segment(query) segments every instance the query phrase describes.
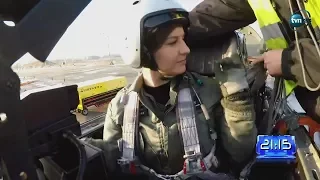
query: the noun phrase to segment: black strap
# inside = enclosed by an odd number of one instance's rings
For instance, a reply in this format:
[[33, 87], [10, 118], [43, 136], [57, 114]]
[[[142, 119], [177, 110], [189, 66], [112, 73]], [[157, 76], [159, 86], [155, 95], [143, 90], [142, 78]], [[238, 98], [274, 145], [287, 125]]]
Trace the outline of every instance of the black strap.
[[260, 88], [264, 86], [266, 78], [267, 78], [267, 74], [264, 72], [258, 72], [257, 74], [256, 72], [255, 80], [254, 80], [250, 90], [252, 94], [254, 94], [259, 91]]

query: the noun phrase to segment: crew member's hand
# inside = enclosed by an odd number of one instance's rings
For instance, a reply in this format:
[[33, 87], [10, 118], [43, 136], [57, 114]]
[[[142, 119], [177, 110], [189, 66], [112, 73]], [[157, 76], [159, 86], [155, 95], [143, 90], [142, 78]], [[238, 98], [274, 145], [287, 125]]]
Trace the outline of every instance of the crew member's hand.
[[281, 59], [283, 50], [282, 49], [280, 50], [272, 50], [265, 52], [262, 56], [248, 57], [248, 60], [253, 64], [259, 63], [260, 62], [264, 62], [264, 66], [265, 68], [271, 76], [281, 76], [282, 74], [282, 69], [281, 67], [282, 63]]

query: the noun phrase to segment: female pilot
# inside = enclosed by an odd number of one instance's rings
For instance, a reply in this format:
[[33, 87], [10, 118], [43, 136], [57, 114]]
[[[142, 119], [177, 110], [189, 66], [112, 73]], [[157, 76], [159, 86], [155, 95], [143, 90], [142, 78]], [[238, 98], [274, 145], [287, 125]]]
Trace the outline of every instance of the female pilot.
[[105, 151], [108, 169], [110, 173], [118, 167], [129, 173], [144, 173], [154, 177], [165, 179], [178, 178], [186, 179], [194, 175], [202, 179], [212, 179], [218, 175], [213, 172], [220, 165], [215, 153], [216, 146], [222, 146], [233, 161], [241, 163], [252, 154], [257, 134], [254, 119], [253, 103], [249, 95], [244, 69], [232, 69], [224, 68], [223, 72], [217, 73], [216, 79], [205, 77], [186, 71], [186, 59], [190, 51], [184, 40], [189, 23], [188, 14], [180, 5], [172, 0], [147, 0], [130, 2], [131, 10], [127, 20], [130, 25], [128, 29], [124, 48], [121, 55], [125, 63], [134, 68], [141, 68], [141, 72], [132, 84], [118, 92], [116, 96], [109, 105], [106, 116], [104, 131], [103, 142], [94, 141], [90, 142], [100, 147]]

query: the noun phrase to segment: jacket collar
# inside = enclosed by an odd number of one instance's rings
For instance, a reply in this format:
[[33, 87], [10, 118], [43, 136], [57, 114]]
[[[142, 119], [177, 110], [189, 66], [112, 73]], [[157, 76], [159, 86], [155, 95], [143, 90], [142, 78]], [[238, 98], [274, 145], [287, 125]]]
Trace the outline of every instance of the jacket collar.
[[[191, 74], [190, 72], [186, 72], [186, 73], [177, 76], [171, 80], [170, 85], [170, 95], [169, 93], [170, 98], [168, 103], [170, 103], [170, 105], [174, 105], [176, 104], [176, 100], [179, 89], [183, 87], [187, 87], [188, 85], [189, 84], [193, 86], [196, 84], [195, 80], [193, 79]], [[134, 91], [141, 95], [145, 93], [143, 89], [143, 86], [144, 82], [142, 73], [141, 71], [128, 89], [128, 92]]]
[[[128, 89], [129, 92], [133, 91], [137, 92], [141, 91], [142, 88], [144, 83], [143, 76], [141, 72], [140, 72]], [[181, 83], [182, 77], [182, 75], [180, 75], [176, 77], [171, 80], [170, 85], [170, 91], [177, 91], [180, 83]]]

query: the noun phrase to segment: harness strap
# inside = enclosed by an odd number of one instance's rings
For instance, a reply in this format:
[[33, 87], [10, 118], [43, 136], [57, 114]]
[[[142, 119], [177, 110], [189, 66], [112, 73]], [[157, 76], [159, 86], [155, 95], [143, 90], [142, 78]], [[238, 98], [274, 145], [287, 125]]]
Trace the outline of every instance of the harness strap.
[[201, 154], [200, 147], [197, 130], [196, 126], [193, 101], [191, 97], [191, 93], [189, 88], [181, 89], [178, 95], [178, 103], [177, 108], [178, 106], [177, 116], [179, 121], [180, 129], [183, 141], [185, 154], [183, 157], [187, 159], [192, 158], [198, 158], [198, 155], [201, 159]]
[[[197, 129], [195, 115], [195, 110], [190, 88], [184, 88], [179, 91], [178, 98], [177, 113], [177, 117], [179, 124], [181, 134], [183, 141], [185, 154], [184, 156], [185, 160], [183, 170], [178, 173], [182, 173], [187, 176], [195, 175], [197, 176], [206, 174], [210, 174], [212, 173], [209, 169], [213, 166], [217, 167], [218, 163], [217, 159], [215, 156], [216, 145], [215, 141], [210, 153], [207, 156], [203, 158], [200, 148], [200, 146]], [[213, 140], [216, 140], [216, 134], [212, 136]]]
[[122, 99], [124, 104], [125, 104], [123, 122], [122, 135], [122, 139], [118, 142], [120, 151], [122, 151], [122, 155], [121, 159], [118, 160], [118, 163], [123, 166], [129, 165], [129, 169], [131, 173], [136, 173], [135, 165], [134, 163], [137, 159], [135, 155], [135, 136], [138, 125], [139, 111], [139, 100], [137, 92], [132, 91], [128, 94], [125, 94]]
[[[153, 169], [147, 167], [142, 164], [137, 165], [144, 171], [149, 173], [159, 178], [160, 179], [166, 180], [177, 179], [184, 180], [189, 178], [192, 176], [196, 176], [202, 179], [207, 180], [218, 180], [222, 179], [226, 176], [228, 176], [230, 180], [231, 178], [228, 175], [220, 173], [213, 173], [212, 171], [208, 170], [192, 174], [186, 174], [183, 169], [179, 172], [173, 175], [168, 175], [160, 174], [156, 173]], [[213, 164], [217, 164], [217, 160], [214, 154], [215, 150], [215, 148], [214, 146], [211, 150], [211, 151], [204, 159], [203, 157], [203, 161], [206, 167], [210, 168]]]
[[190, 88], [186, 88], [179, 91], [178, 95], [177, 116], [179, 123], [180, 130], [184, 146], [185, 155], [184, 156], [185, 160], [184, 165], [182, 170], [176, 174], [172, 175], [164, 175], [156, 173], [153, 169], [147, 167], [140, 163], [135, 155], [135, 135], [138, 130], [139, 104], [139, 98], [137, 92], [131, 92], [123, 96], [123, 103], [125, 104], [124, 111], [122, 138], [118, 143], [120, 151], [122, 151], [122, 156], [117, 162], [122, 166], [123, 170], [129, 169], [130, 173], [136, 173], [137, 167], [144, 172], [151, 174], [163, 180], [180, 179], [184, 180], [192, 176], [197, 176], [203, 179], [223, 179], [229, 175], [223, 174], [216, 174], [209, 170], [213, 166], [218, 167], [218, 162], [215, 154], [216, 146], [215, 142], [216, 138], [216, 134], [212, 134], [211, 137], [214, 141], [214, 144], [209, 154], [203, 158], [201, 153], [196, 124], [194, 103], [192, 97]]

